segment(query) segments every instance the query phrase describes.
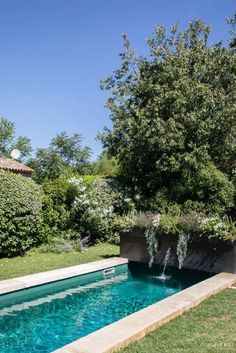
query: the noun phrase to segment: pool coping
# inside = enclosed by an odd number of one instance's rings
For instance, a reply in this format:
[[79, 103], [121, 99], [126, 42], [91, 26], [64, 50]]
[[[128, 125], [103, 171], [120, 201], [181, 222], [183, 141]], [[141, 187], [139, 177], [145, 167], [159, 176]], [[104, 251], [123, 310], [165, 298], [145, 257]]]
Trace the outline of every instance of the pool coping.
[[209, 297], [223, 290], [232, 286], [236, 283], [236, 274], [223, 272], [196, 284], [171, 296], [109, 325], [56, 350], [51, 353], [112, 353], [134, 341], [141, 339], [148, 333], [154, 330], [163, 324], [182, 314], [186, 311], [196, 306]]
[[113, 257], [107, 259], [95, 261], [74, 266], [70, 267], [53, 270], [29, 275], [0, 281], [0, 295], [7, 294], [16, 291], [28, 288], [61, 280], [71, 278], [77, 276], [94, 272], [121, 265], [129, 263], [126, 258], [117, 257]]

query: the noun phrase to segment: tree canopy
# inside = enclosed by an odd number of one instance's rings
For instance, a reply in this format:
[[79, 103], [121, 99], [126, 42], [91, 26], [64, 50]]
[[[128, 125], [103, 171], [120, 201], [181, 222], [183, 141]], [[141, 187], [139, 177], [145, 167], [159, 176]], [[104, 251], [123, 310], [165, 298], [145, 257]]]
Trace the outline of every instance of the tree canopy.
[[15, 124], [11, 122], [7, 119], [5, 118], [1, 118], [0, 121], [0, 157], [10, 157], [10, 152], [11, 154], [12, 149], [16, 148], [20, 150], [21, 154], [21, 160], [25, 159], [24, 158], [29, 156], [32, 151], [31, 143], [30, 139], [24, 136], [22, 136], [16, 137]]
[[[102, 81], [102, 88], [109, 91], [110, 97], [107, 102], [107, 106], [111, 112], [112, 128], [106, 128], [100, 136], [104, 146], [112, 155], [116, 157], [126, 178], [147, 195], [153, 194], [162, 188], [166, 189], [168, 194], [177, 187], [181, 191], [182, 199], [198, 198], [196, 191], [189, 196], [189, 190], [184, 186], [192, 183], [200, 193], [202, 187], [200, 175], [206, 174], [203, 170], [207, 169], [207, 173], [212, 174], [220, 179], [225, 178], [229, 185], [232, 200], [233, 187], [230, 180], [236, 169], [236, 52], [233, 46], [226, 47], [220, 42], [209, 46], [208, 40], [211, 28], [199, 19], [190, 22], [188, 28], [182, 32], [177, 25], [172, 26], [169, 34], [163, 26], [156, 26], [153, 36], [148, 39], [150, 52], [148, 58], [137, 55], [130, 45], [127, 35], [124, 35], [125, 52], [121, 54], [122, 64], [108, 79]], [[228, 21], [234, 27], [236, 20], [236, 16]], [[232, 38], [229, 43], [234, 43]]]
[[81, 134], [75, 133], [70, 137], [66, 132], [62, 132], [53, 138], [48, 148], [41, 148], [37, 150], [35, 158], [30, 161], [29, 164], [34, 170], [36, 179], [40, 181], [47, 178], [50, 179], [56, 179], [64, 172], [68, 169], [71, 169], [76, 172], [83, 173], [89, 163], [89, 159], [91, 155], [91, 150], [88, 146], [82, 147], [82, 138]]
[[119, 166], [115, 157], [110, 157], [107, 153], [106, 151], [103, 151], [101, 155], [98, 157], [97, 161], [92, 164], [91, 168], [91, 172], [96, 175], [110, 176], [114, 176], [113, 177], [117, 175], [119, 171]]

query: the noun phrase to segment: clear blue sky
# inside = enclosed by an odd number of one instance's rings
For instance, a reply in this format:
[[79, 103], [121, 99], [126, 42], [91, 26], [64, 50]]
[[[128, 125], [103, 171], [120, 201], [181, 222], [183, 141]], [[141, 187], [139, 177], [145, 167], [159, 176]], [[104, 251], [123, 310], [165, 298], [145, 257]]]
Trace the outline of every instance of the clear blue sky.
[[127, 32], [132, 44], [139, 53], [145, 53], [146, 49], [145, 39], [152, 33], [155, 24], [162, 24], [168, 27], [178, 19], [183, 27], [193, 18], [201, 18], [212, 25], [213, 29], [212, 41], [223, 39], [227, 39], [228, 27], [225, 22], [225, 16], [231, 16], [236, 9], [235, 0], [0, 0], [0, 75], [1, 79], [0, 92], [0, 115], [16, 123], [17, 132], [31, 138], [33, 147], [46, 147], [56, 134], [64, 130], [71, 134], [78, 131], [84, 135], [84, 143], [93, 149], [95, 158], [101, 151], [101, 144], [95, 141], [95, 137], [104, 125], [109, 125], [109, 112], [104, 108], [106, 94], [99, 89], [99, 79], [109, 76], [115, 68], [119, 67], [120, 61], [118, 54], [122, 51], [122, 44], [121, 33]]

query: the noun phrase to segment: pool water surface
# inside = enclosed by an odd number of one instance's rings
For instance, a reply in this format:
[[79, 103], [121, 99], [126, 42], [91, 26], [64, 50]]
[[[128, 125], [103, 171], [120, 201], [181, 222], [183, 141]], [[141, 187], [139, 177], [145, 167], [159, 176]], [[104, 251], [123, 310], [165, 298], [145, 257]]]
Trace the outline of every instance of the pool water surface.
[[102, 270], [88, 275], [83, 275], [60, 281], [0, 296], [0, 353], [49, 353], [65, 345], [139, 310], [178, 292], [209, 277], [209, 274], [201, 272], [171, 269], [167, 269], [165, 277], [161, 276], [161, 270], [154, 266], [151, 270], [145, 265], [130, 262], [129, 266], [123, 265], [115, 267], [115, 273], [105, 276]]

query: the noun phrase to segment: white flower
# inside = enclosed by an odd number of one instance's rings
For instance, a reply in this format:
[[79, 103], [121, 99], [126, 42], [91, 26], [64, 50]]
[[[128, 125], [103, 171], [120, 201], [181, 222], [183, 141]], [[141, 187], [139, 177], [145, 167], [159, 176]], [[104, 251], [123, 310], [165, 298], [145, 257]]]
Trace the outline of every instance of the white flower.
[[153, 227], [154, 227], [158, 228], [160, 223], [161, 215], [159, 214], [157, 214], [153, 219], [152, 223]]
[[76, 186], [78, 186], [82, 184], [80, 183], [84, 183], [83, 182], [82, 178], [77, 179], [73, 177], [69, 179], [69, 182]]
[[111, 213], [114, 211], [114, 207], [112, 206], [111, 205], [108, 209], [110, 214]]

